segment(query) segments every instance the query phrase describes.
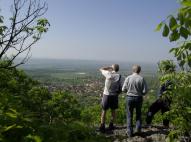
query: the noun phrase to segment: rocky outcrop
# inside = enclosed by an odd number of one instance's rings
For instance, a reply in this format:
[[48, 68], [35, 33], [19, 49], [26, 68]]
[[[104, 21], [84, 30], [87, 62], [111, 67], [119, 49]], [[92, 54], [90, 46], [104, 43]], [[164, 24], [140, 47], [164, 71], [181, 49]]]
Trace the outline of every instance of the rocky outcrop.
[[112, 142], [165, 142], [165, 140], [168, 134], [169, 130], [170, 129], [163, 128], [165, 127], [158, 125], [160, 126], [157, 126], [143, 127], [142, 132], [140, 134], [136, 133], [132, 136], [134, 137], [129, 138], [126, 133], [126, 127], [121, 126], [117, 127], [116, 128], [115, 130], [111, 131], [107, 130], [105, 134], [104, 135], [109, 138], [110, 138]]

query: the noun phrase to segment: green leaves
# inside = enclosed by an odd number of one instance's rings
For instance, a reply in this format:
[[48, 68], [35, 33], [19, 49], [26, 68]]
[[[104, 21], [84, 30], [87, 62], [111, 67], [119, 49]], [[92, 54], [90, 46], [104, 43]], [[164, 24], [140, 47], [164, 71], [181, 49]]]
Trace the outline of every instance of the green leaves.
[[[168, 37], [170, 42], [178, 41], [180, 39], [184, 38], [186, 41], [191, 34], [191, 9], [187, 8], [181, 9], [180, 9], [176, 16], [168, 16], [168, 18], [164, 21], [163, 21], [156, 27], [155, 31], [159, 31], [163, 26], [162, 36], [164, 37]], [[187, 5], [187, 7], [190, 3], [190, 1], [184, 1], [184, 5]]]
[[178, 24], [177, 23], [176, 19], [172, 16], [170, 16], [169, 22], [168, 26], [167, 24], [164, 24], [163, 31], [162, 33], [163, 37], [168, 37], [169, 35], [169, 38], [170, 42], [177, 41], [180, 37], [181, 36], [185, 38], [186, 39], [187, 39], [189, 34], [190, 34], [188, 30], [186, 28], [182, 27]]
[[5, 26], [0, 26], [0, 35], [3, 35], [3, 32], [8, 28]]
[[169, 22], [169, 27], [167, 24], [163, 24], [161, 23], [158, 25], [156, 30], [160, 30], [162, 26], [163, 25], [164, 25], [162, 34], [164, 38], [165, 37], [166, 37], [170, 36], [169, 37], [170, 42], [175, 41], [177, 41], [180, 37], [180, 35], [185, 38], [187, 38], [189, 33], [190, 32], [185, 29], [186, 28], [181, 27], [180, 30], [180, 31], [179, 33], [177, 29], [181, 26], [177, 24], [176, 20], [172, 15]]
[[0, 23], [4, 23], [3, 22], [4, 17], [2, 16], [0, 16]]
[[163, 29], [162, 35], [165, 37], [167, 37], [169, 33], [169, 29], [167, 25], [165, 24], [164, 28]]
[[36, 30], [36, 34], [33, 34], [32, 38], [37, 41], [38, 40], [40, 39], [42, 34], [47, 32], [50, 26], [50, 25], [49, 21], [45, 18], [42, 18], [37, 20], [37, 25], [36, 26], [32, 28], [26, 29], [26, 33], [27, 32], [35, 33], [34, 30], [35, 32]]
[[37, 26], [35, 27], [39, 33], [43, 33], [47, 32], [50, 25], [49, 21], [45, 18], [40, 18], [42, 19], [38, 19], [37, 22]]
[[191, 7], [191, 1], [187, 0], [185, 0], [181, 2], [182, 5], [187, 7]]
[[180, 25], [182, 25], [184, 24], [184, 16], [182, 12], [179, 12], [177, 16], [178, 21], [179, 19]]
[[4, 128], [4, 132], [8, 131], [16, 127], [16, 124], [14, 124], [9, 126], [8, 126]]
[[44, 26], [36, 26], [37, 31], [40, 33], [48, 32], [46, 31], [49, 29], [42, 27]]
[[18, 115], [19, 114], [15, 111], [17, 110], [11, 109], [10, 110], [10, 111], [5, 113], [6, 116], [12, 118], [12, 119], [16, 119]]
[[184, 70], [184, 66], [186, 65], [186, 66], [191, 68], [191, 43], [187, 42], [189, 43], [185, 43], [181, 46], [176, 48], [172, 48], [169, 52], [174, 54], [174, 55], [176, 58], [178, 62], [180, 67]]
[[[179, 10], [177, 14], [178, 15], [174, 15], [168, 16], [168, 18], [164, 21], [162, 22], [157, 26], [156, 31], [159, 31], [163, 26], [163, 30], [162, 33], [163, 37], [168, 37], [170, 42], [172, 42], [181, 41], [180, 43], [181, 43], [179, 47], [175, 48], [172, 48], [169, 52], [174, 54], [178, 62], [178, 63], [182, 70], [188, 69], [191, 70], [191, 41], [189, 37], [190, 37], [191, 33], [191, 1], [189, 0], [182, 0], [181, 2], [182, 6]], [[184, 41], [183, 43], [182, 41], [183, 39]]]
[[26, 137], [26, 138], [31, 141], [31, 140], [35, 142], [42, 142], [42, 140], [39, 136], [35, 135], [31, 135], [31, 134]]
[[190, 114], [191, 114], [191, 107], [186, 107], [186, 111]]
[[158, 63], [158, 68], [160, 73], [167, 73], [175, 71], [176, 66], [172, 60], [163, 60]]
[[169, 23], [169, 27], [172, 31], [176, 29], [175, 28], [173, 28], [177, 26], [177, 22], [175, 18], [172, 16], [171, 15]]
[[190, 33], [186, 28], [182, 27], [180, 29], [180, 34], [183, 38], [187, 39], [190, 34]]
[[160, 31], [162, 26], [165, 24], [162, 22], [159, 24], [158, 24], [155, 30], [156, 31]]
[[50, 26], [50, 25], [49, 21], [45, 18], [42, 18], [37, 20], [37, 25], [40, 25], [44, 27], [46, 26]]
[[0, 16], [0, 35], [3, 35], [4, 31], [8, 28], [7, 27], [3, 25], [4, 21], [3, 22], [4, 18], [3, 16]]
[[179, 43], [180, 46], [176, 48], [172, 48], [169, 52], [174, 54], [182, 70], [185, 70], [185, 68], [191, 70], [191, 41], [189, 37], [190, 37], [191, 33], [191, 1], [189, 0], [181, 0], [182, 7], [179, 10], [177, 14], [178, 15], [174, 15], [168, 16], [168, 18], [164, 21], [162, 22], [157, 26], [156, 31], [160, 30], [163, 26], [163, 30], [162, 33], [163, 37], [168, 37], [170, 42], [182, 41]]
[[[177, 126], [169, 133], [166, 141], [172, 142], [176, 141], [180, 141], [183, 136], [185, 136], [185, 133], [190, 132], [191, 128], [191, 119], [190, 121], [191, 113], [191, 107], [190, 109], [191, 103], [191, 94], [190, 96], [191, 88], [191, 73], [189, 72], [178, 72], [171, 74], [167, 74], [161, 77], [160, 80], [162, 80], [164, 82], [168, 81], [166, 80], [171, 80], [173, 84], [172, 86], [173, 88], [169, 90], [168, 89], [169, 95], [168, 95], [172, 100], [169, 113], [165, 113], [172, 124], [173, 126]], [[174, 48], [172, 51], [180, 52], [181, 51], [177, 48]]]
[[180, 33], [179, 35], [178, 31], [174, 31], [170, 34], [169, 38], [170, 42], [178, 40], [180, 37]]

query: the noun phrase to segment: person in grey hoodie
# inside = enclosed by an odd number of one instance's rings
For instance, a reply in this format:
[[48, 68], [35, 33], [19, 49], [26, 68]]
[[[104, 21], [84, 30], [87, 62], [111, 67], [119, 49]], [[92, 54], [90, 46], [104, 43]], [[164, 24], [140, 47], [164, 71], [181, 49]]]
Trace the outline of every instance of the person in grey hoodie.
[[126, 78], [122, 88], [122, 91], [127, 93], [126, 101], [127, 107], [127, 133], [129, 137], [132, 137], [133, 135], [133, 110], [136, 109], [136, 129], [137, 133], [140, 133], [141, 131], [141, 123], [142, 125], [141, 118], [141, 111], [143, 99], [143, 97], [147, 92], [148, 91], [147, 86], [145, 79], [141, 76], [139, 74], [141, 71], [141, 67], [138, 65], [133, 65], [132, 70], [133, 73]]

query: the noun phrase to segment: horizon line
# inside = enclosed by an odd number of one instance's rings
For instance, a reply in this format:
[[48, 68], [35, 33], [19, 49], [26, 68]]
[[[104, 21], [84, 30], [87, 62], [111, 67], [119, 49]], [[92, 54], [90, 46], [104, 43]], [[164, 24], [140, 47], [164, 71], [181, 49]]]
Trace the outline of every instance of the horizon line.
[[[154, 64], [156, 64], [160, 61], [155, 62], [143, 61], [136, 61], [128, 60], [130, 61], [125, 60], [127, 61], [123, 60], [114, 60], [100, 59], [84, 59], [70, 58], [53, 58], [49, 57], [51, 58], [47, 57], [31, 57], [26, 63], [30, 62], [32, 60], [66, 60], [77, 61], [75, 60], [84, 61], [94, 61], [101, 62], [105, 62], [112, 63], [110, 62], [117, 63], [132, 63], [136, 64], [141, 63]], [[20, 60], [24, 58], [20, 57], [15, 60]]]

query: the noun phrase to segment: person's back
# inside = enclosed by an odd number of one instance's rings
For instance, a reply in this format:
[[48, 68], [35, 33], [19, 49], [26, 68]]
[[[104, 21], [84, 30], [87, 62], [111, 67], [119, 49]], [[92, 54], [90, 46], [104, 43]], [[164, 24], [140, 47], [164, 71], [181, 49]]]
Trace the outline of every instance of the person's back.
[[121, 92], [122, 86], [121, 88], [122, 84], [122, 80], [121, 75], [117, 73], [113, 73], [113, 77], [109, 80], [111, 80], [111, 84], [110, 85], [109, 90], [108, 90], [110, 95], [117, 95]]
[[127, 84], [126, 83], [127, 95], [130, 96], [142, 96], [146, 93], [146, 89], [147, 89], [145, 85], [145, 82], [143, 77], [136, 73], [133, 73], [133, 74], [127, 77], [125, 81]]
[[114, 71], [102, 70], [101, 71], [103, 75], [104, 77], [105, 75], [105, 81], [104, 90], [103, 94], [108, 95], [118, 95], [118, 87], [121, 82], [121, 75], [118, 73]]
[[139, 74], [141, 70], [141, 67], [138, 65], [134, 65], [132, 69], [133, 72], [134, 73], [126, 78], [122, 88], [122, 92], [123, 91], [127, 93], [126, 104], [127, 102], [127, 132], [130, 137], [133, 135], [133, 110], [136, 109], [136, 128], [137, 132], [141, 132], [142, 123], [141, 118], [141, 111], [143, 99], [143, 97], [141, 97], [147, 93], [147, 85], [143, 77], [142, 78]]
[[118, 88], [120, 80], [120, 74], [116, 73], [119, 71], [119, 66], [118, 64], [114, 64], [110, 67], [104, 67], [100, 68], [100, 70], [102, 74], [105, 78], [105, 82], [103, 94], [101, 95], [102, 97], [101, 107], [102, 106], [101, 123], [98, 131], [105, 132], [105, 125], [106, 113], [108, 109], [111, 109], [111, 118], [110, 122], [109, 127], [110, 130], [114, 129], [114, 125], [113, 124], [115, 120], [115, 111], [118, 107], [118, 97], [119, 91], [118, 93], [119, 88]]

